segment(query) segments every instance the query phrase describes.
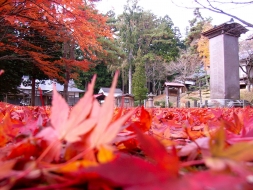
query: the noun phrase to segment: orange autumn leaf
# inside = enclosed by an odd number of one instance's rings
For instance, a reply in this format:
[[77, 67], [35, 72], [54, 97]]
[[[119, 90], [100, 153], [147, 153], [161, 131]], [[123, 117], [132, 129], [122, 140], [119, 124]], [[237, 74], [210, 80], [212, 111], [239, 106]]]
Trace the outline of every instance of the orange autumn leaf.
[[100, 146], [99, 150], [98, 151], [97, 158], [99, 163], [104, 163], [112, 161], [115, 157], [114, 153], [113, 155], [113, 150], [109, 147], [104, 146]]
[[145, 152], [148, 157], [160, 168], [167, 171], [170, 176], [174, 177], [178, 176], [178, 174], [180, 166], [179, 158], [177, 155], [176, 150], [174, 146], [173, 145], [169, 151], [166, 150], [166, 149], [158, 140], [151, 136], [145, 135], [136, 127], [135, 129], [137, 134], [137, 139], [139, 140], [141, 149]]
[[216, 132], [210, 139], [209, 145], [210, 147], [211, 157], [206, 157], [205, 161], [208, 166], [217, 170], [221, 170], [225, 169], [229, 164], [230, 166], [230, 161], [240, 161], [238, 162], [247, 161], [251, 161], [253, 158], [253, 152], [249, 150], [253, 150], [253, 142], [239, 142], [235, 144], [229, 146], [226, 142], [226, 139], [224, 126], [221, 126]]
[[139, 121], [136, 121], [131, 124], [130, 125], [127, 129], [127, 130], [131, 131], [135, 131], [134, 128], [134, 126], [136, 126], [140, 129], [141, 129], [142, 132], [144, 132], [148, 131], [151, 127], [152, 122], [152, 118], [148, 111], [142, 106], [139, 110], [141, 115], [137, 116]]
[[86, 167], [97, 166], [99, 165], [95, 162], [94, 162], [87, 160], [79, 160], [77, 161], [71, 162], [59, 167], [57, 167], [56, 171], [61, 172], [74, 172]]
[[9, 159], [18, 158], [16, 157], [21, 157], [28, 160], [37, 158], [40, 154], [40, 152], [42, 149], [41, 147], [40, 149], [38, 142], [36, 142], [36, 139], [28, 139], [23, 142], [20, 143], [13, 147], [11, 151], [7, 157]]
[[127, 140], [122, 142], [124, 146], [124, 148], [128, 149], [129, 150], [134, 150], [138, 148], [139, 148], [139, 142], [134, 138]]
[[215, 134], [211, 136], [209, 143], [210, 151], [212, 155], [212, 156], [216, 157], [217, 156], [222, 152], [223, 152], [226, 146], [225, 137], [225, 131], [224, 126], [221, 126], [216, 132]]
[[18, 134], [20, 129], [23, 125], [23, 123], [17, 120], [13, 119], [11, 119], [10, 112], [11, 111], [7, 111], [2, 119], [2, 120], [0, 124], [0, 147], [5, 145], [8, 142], [13, 140]]

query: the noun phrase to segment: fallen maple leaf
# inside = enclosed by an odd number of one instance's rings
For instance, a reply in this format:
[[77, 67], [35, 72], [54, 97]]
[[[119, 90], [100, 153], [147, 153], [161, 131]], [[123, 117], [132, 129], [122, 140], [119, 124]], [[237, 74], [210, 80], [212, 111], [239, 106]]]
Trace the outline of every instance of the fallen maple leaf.
[[177, 155], [176, 150], [174, 146], [171, 146], [171, 147], [170, 151], [167, 151], [165, 147], [156, 139], [154, 137], [143, 134], [137, 127], [135, 128], [137, 135], [137, 139], [139, 140], [141, 149], [145, 152], [147, 156], [153, 160], [158, 167], [167, 171], [169, 176], [174, 177], [178, 176], [179, 168], [180, 168], [179, 159]]
[[142, 132], [146, 132], [147, 131], [151, 128], [152, 118], [147, 110], [142, 106], [141, 107], [139, 110], [140, 114], [139, 118], [138, 116], [139, 121], [137, 121], [131, 122], [130, 126], [125, 130], [134, 131], [134, 127], [138, 127]]
[[89, 139], [90, 147], [93, 148], [97, 147], [98, 148], [102, 145], [109, 144], [113, 142], [119, 132], [124, 129], [123, 125], [128, 118], [136, 111], [132, 110], [118, 119], [112, 123], [111, 122], [113, 118], [114, 100], [114, 93], [119, 73], [117, 72], [116, 71], [109, 93], [101, 107], [101, 108], [96, 114], [94, 111], [94, 115], [95, 113], [97, 119], [97, 123], [95, 127], [91, 133]]
[[253, 149], [253, 142], [242, 142], [236, 143], [232, 145], [228, 145], [226, 142], [226, 139], [224, 126], [221, 126], [214, 135], [210, 138], [210, 142], [209, 142], [211, 157], [209, 157], [205, 158], [205, 161], [206, 165], [213, 169], [217, 170], [221, 170], [225, 169], [228, 165], [232, 165], [229, 163], [232, 161], [244, 162], [242, 161], [252, 161], [253, 159], [253, 151], [249, 151]]
[[81, 140], [80, 135], [84, 134], [93, 128], [96, 122], [97, 121], [93, 118], [88, 117], [91, 111], [93, 104], [93, 91], [95, 83], [96, 76], [94, 76], [91, 83], [88, 87], [88, 91], [85, 93], [84, 97], [80, 99], [78, 103], [73, 107], [71, 111], [68, 105], [59, 93], [58, 94], [55, 88], [54, 88], [51, 114], [50, 119], [51, 117], [51, 123], [56, 132], [57, 135], [60, 140], [65, 140], [69, 142], [75, 142]]
[[122, 126], [129, 117], [133, 114], [134, 110], [131, 111], [116, 120], [117, 121], [112, 122], [114, 105], [114, 89], [115, 91], [118, 76], [118, 72], [116, 72], [113, 81], [110, 92], [102, 106], [100, 107], [99, 103], [94, 99], [93, 94], [93, 90], [95, 82], [96, 77], [94, 76], [91, 83], [88, 87], [88, 90], [83, 97], [79, 101], [71, 110], [64, 99], [54, 90], [53, 95], [51, 119], [51, 123], [52, 127], [48, 127], [41, 131], [37, 136], [37, 137], [46, 139], [50, 144], [48, 149], [53, 149], [51, 150], [45, 150], [42, 158], [49, 153], [51, 155], [55, 154], [54, 158], [59, 158], [61, 146], [61, 141], [65, 140], [69, 143], [73, 143], [82, 140], [83, 135], [89, 132], [87, 140], [87, 147], [83, 147], [83, 149], [87, 148], [91, 149], [96, 148], [100, 149], [100, 146], [108, 145], [113, 142], [118, 133], [123, 129]]

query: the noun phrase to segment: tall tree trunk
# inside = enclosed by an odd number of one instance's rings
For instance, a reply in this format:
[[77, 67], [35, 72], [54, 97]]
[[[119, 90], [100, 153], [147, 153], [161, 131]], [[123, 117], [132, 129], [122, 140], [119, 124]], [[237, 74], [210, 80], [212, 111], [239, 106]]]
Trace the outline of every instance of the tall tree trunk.
[[63, 96], [66, 101], [67, 103], [68, 101], [68, 97], [69, 99], [68, 92], [68, 86], [70, 78], [70, 75], [68, 66], [66, 63], [65, 67], [66, 71], [65, 72], [65, 79], [64, 83]]
[[[65, 62], [65, 77], [63, 93], [63, 97], [66, 101], [67, 103], [69, 99], [68, 89], [68, 86], [70, 78], [70, 70], [69, 66], [67, 62]], [[69, 59], [73, 59], [74, 56], [73, 55], [74, 50], [72, 49], [74, 48], [72, 42], [71, 44], [67, 42], [64, 42], [63, 53], [63, 57], [66, 59], [71, 58]], [[70, 54], [70, 57], [68, 57], [68, 54]]]
[[251, 83], [249, 79], [248, 80], [246, 87], [247, 91], [250, 92], [251, 90]]
[[152, 84], [152, 93], [155, 94], [156, 93], [156, 89], [155, 85], [156, 87], [156, 82], [154, 77], [155, 75], [154, 66], [152, 70], [152, 77], [153, 75], [152, 79], [153, 77], [152, 81], [153, 79]]
[[132, 63], [133, 55], [133, 51], [134, 50], [130, 49], [128, 57], [129, 69], [128, 75], [129, 79], [129, 94], [132, 94]]
[[199, 83], [199, 93], [200, 103], [201, 108], [202, 106], [202, 93], [201, 84], [201, 80], [199, 79], [200, 80]]
[[121, 77], [122, 75], [122, 90], [123, 94], [125, 94], [124, 85], [124, 81], [125, 83], [124, 78], [124, 71], [122, 67]]
[[129, 94], [132, 94], [132, 65], [130, 62], [128, 75], [129, 79]]
[[32, 76], [32, 85], [31, 98], [31, 106], [35, 106], [35, 80], [36, 80], [34, 76]]

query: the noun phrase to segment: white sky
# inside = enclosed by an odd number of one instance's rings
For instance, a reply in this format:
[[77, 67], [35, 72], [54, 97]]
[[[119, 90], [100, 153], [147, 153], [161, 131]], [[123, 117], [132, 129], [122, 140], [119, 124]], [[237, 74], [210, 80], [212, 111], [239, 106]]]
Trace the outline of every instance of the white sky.
[[[168, 15], [172, 20], [175, 26], [179, 27], [182, 35], [185, 36], [185, 29], [189, 24], [188, 20], [194, 19], [193, 9], [180, 8], [176, 6], [169, 0], [139, 0], [139, 5], [145, 10], [151, 10], [155, 15], [162, 16]], [[127, 0], [103, 0], [97, 4], [97, 9], [104, 13], [110, 10], [114, 10], [117, 15], [123, 13], [123, 7], [127, 4]], [[243, 5], [234, 7], [225, 6], [223, 9], [230, 13], [233, 13], [239, 17], [253, 24], [253, 4], [248, 6]], [[209, 16], [213, 18], [212, 25], [218, 25], [230, 20], [230, 17], [215, 13], [205, 10], [200, 10], [203, 17], [209, 17]], [[245, 34], [240, 37], [245, 39], [248, 35], [253, 33], [253, 28], [248, 28], [250, 31]], [[180, 3], [180, 1], [186, 2], [190, 2], [190, 0], [174, 0], [175, 2]], [[240, 23], [240, 22], [236, 20], [234, 21]]]

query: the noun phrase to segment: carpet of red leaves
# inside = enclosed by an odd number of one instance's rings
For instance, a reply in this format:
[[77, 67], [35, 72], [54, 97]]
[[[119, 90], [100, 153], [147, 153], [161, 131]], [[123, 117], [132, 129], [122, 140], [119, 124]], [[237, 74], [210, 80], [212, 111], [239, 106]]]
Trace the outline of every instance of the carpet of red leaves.
[[[155, 108], [144, 109], [143, 107], [126, 109], [114, 108], [113, 116], [108, 122], [103, 133], [94, 141], [98, 132], [91, 128], [84, 132], [61, 135], [63, 131], [50, 130], [52, 123], [56, 122], [51, 115], [52, 107], [23, 107], [0, 103], [0, 162], [1, 166], [0, 175], [0, 188], [7, 189], [146, 189], [223, 189], [253, 189], [253, 108], [173, 108], [169, 109]], [[130, 117], [125, 121], [119, 131], [113, 129], [113, 124], [128, 113]], [[92, 118], [92, 113], [87, 113], [87, 118]], [[59, 112], [59, 120], [64, 118]], [[106, 122], [106, 118], [100, 123]]]

